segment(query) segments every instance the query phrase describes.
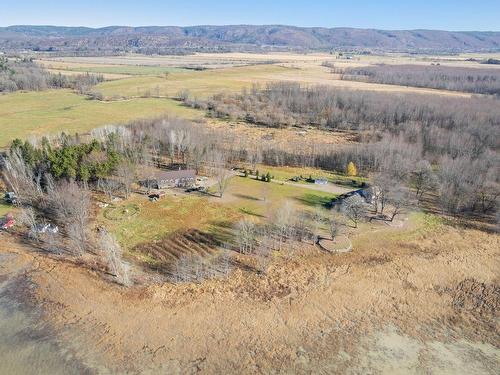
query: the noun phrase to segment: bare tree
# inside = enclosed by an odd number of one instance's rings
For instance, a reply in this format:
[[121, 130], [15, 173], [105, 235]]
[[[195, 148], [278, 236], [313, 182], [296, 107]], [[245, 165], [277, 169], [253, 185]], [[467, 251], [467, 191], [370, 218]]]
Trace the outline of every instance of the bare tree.
[[332, 238], [332, 241], [335, 241], [340, 231], [340, 223], [334, 218], [330, 218], [329, 223], [329, 231]]
[[255, 254], [256, 266], [257, 270], [262, 274], [266, 274], [268, 270], [270, 264], [272, 260], [271, 255], [272, 257], [272, 250], [273, 248], [272, 243], [272, 239], [268, 236], [262, 236], [262, 237], [257, 246], [255, 250]]
[[216, 178], [217, 184], [217, 189], [220, 197], [222, 198], [225, 191], [229, 185], [230, 179], [232, 175], [230, 170], [226, 168], [227, 160], [226, 155], [222, 151], [218, 150], [214, 150], [212, 157], [212, 172]]
[[429, 162], [426, 160], [422, 160], [416, 164], [416, 168], [413, 174], [413, 183], [416, 190], [416, 196], [419, 203], [424, 195], [424, 194], [436, 187], [437, 182], [436, 177]]
[[356, 229], [359, 221], [365, 216], [367, 209], [367, 205], [364, 199], [360, 195], [355, 194], [345, 199], [342, 204], [342, 211], [349, 220], [351, 220]]
[[22, 208], [19, 215], [19, 219], [20, 223], [21, 223], [28, 227], [28, 236], [34, 240], [38, 240], [39, 235], [38, 237], [37, 224], [38, 224], [35, 210], [31, 207], [27, 206]]
[[100, 190], [108, 197], [109, 201], [112, 201], [113, 197], [113, 194], [120, 190], [120, 186], [121, 186], [119, 182], [113, 179], [109, 178], [99, 178], [97, 182], [97, 188]]
[[390, 204], [390, 208], [392, 211], [389, 216], [389, 220], [392, 222], [396, 216], [401, 214], [404, 208], [411, 207], [414, 200], [411, 195], [409, 189], [403, 186], [399, 185], [394, 187], [388, 192], [388, 196], [387, 200]]
[[115, 173], [119, 182], [124, 190], [125, 198], [127, 198], [130, 196], [131, 188], [131, 184], [135, 181], [136, 175], [136, 170], [135, 166], [132, 162], [128, 161], [122, 161], [118, 166]]
[[260, 146], [256, 144], [252, 145], [250, 145], [247, 150], [247, 161], [251, 166], [252, 171], [255, 171], [256, 169], [257, 164], [261, 163], [263, 159], [262, 156], [262, 150]]
[[2, 158], [0, 160], [3, 165], [3, 175], [9, 189], [11, 189], [15, 194], [17, 198], [17, 202], [20, 204], [34, 205], [36, 202], [42, 195], [40, 187], [36, 184], [32, 168], [28, 165], [26, 163], [23, 158], [19, 149], [14, 149], [8, 157]]
[[253, 253], [254, 248], [256, 243], [257, 232], [255, 224], [251, 221], [243, 219], [239, 221], [236, 225], [236, 241], [239, 247], [239, 251], [243, 254], [248, 254]]
[[122, 256], [122, 250], [120, 246], [114, 237], [105, 230], [101, 230], [100, 234], [99, 243], [100, 248], [105, 258], [107, 264], [109, 268], [110, 273], [116, 278], [117, 282], [123, 285], [130, 285], [130, 281], [128, 267], [123, 261]]
[[56, 184], [51, 177], [47, 176], [47, 184], [46, 208], [52, 218], [66, 229], [66, 233], [71, 241], [73, 246], [73, 251], [78, 255], [83, 254], [87, 249], [89, 240], [87, 227], [90, 214], [90, 195], [89, 191], [82, 188], [74, 181], [69, 182], [63, 181]]
[[312, 224], [312, 231], [314, 242], [314, 244], [317, 244], [320, 238], [320, 232], [322, 224], [324, 219], [322, 210], [320, 206], [316, 206], [311, 218]]
[[280, 251], [282, 249], [282, 245], [292, 234], [294, 228], [295, 210], [292, 204], [287, 200], [283, 205], [278, 208], [273, 218], [273, 225], [275, 229], [275, 234], [278, 239], [278, 247]]

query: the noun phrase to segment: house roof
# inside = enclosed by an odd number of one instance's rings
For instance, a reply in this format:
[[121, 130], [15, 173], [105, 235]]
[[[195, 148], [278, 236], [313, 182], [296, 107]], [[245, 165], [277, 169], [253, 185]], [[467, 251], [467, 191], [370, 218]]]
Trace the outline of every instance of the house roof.
[[177, 170], [169, 171], [159, 170], [155, 171], [155, 173], [149, 176], [147, 177], [151, 179], [162, 180], [169, 180], [173, 179], [190, 178], [195, 178], [196, 174], [195, 170], [189, 169], [187, 170]]

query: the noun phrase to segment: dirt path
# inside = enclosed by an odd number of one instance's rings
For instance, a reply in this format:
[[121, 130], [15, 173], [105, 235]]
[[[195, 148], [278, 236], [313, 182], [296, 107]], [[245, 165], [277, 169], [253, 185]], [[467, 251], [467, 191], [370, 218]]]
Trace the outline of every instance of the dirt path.
[[293, 255], [278, 257], [266, 276], [240, 270], [235, 272], [226, 280], [214, 280], [199, 284], [137, 286], [127, 289], [108, 283], [100, 276], [78, 266], [43, 257], [37, 258], [37, 272], [30, 273], [30, 280], [38, 286], [32, 297], [46, 308], [45, 318], [58, 328], [60, 339], [71, 350], [77, 349], [82, 356], [103, 362], [112, 373], [326, 373], [459, 373], [496, 374], [499, 368], [498, 283], [500, 241], [497, 235], [445, 226], [433, 229], [416, 225], [404, 230], [388, 228], [375, 234], [366, 233], [353, 238], [353, 252], [331, 255], [305, 246]]
[[289, 185], [301, 188], [303, 188], [336, 194], [344, 194], [357, 189], [347, 188], [329, 183], [327, 185], [309, 184], [303, 184], [286, 181], [279, 181], [277, 180], [272, 182], [282, 184]]

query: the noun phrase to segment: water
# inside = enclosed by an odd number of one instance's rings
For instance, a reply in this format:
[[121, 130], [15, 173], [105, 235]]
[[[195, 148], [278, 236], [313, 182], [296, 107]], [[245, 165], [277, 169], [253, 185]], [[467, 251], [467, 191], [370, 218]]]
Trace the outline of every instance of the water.
[[94, 372], [84, 366], [74, 358], [73, 354], [58, 345], [55, 336], [40, 318], [40, 312], [35, 308], [29, 308], [16, 301], [20, 280], [17, 276], [22, 270], [9, 270], [8, 274], [6, 265], [15, 255], [8, 255], [0, 254], [0, 375], [18, 375], [43, 374], [52, 375], [93, 374]]

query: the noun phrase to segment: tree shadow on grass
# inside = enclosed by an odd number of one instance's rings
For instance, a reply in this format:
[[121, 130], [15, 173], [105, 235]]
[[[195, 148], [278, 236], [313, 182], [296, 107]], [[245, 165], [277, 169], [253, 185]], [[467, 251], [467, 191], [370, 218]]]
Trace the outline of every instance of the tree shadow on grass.
[[234, 196], [242, 199], [255, 201], [259, 201], [262, 200], [256, 197], [244, 194], [236, 193], [231, 194]]
[[299, 197], [294, 198], [299, 202], [308, 206], [314, 207], [321, 206], [325, 208], [329, 208], [331, 205], [332, 198], [312, 193], [306, 193]]
[[264, 218], [267, 216], [260, 214], [259, 214], [246, 208], [239, 208], [239, 211], [245, 214], [250, 215], [255, 217]]

